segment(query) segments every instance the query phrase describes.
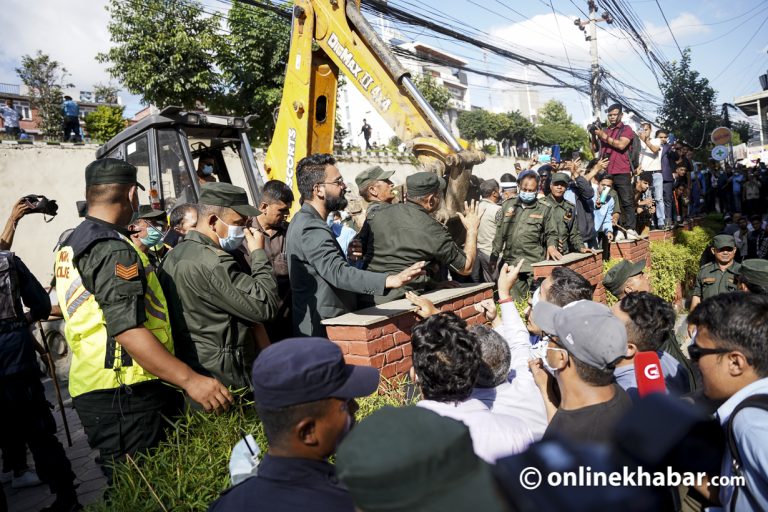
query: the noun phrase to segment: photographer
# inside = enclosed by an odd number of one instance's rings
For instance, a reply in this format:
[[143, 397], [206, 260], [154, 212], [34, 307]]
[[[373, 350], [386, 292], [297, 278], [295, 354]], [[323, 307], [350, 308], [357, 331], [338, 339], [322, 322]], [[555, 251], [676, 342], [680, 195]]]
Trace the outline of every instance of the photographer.
[[635, 228], [636, 219], [633, 201], [632, 170], [630, 159], [631, 142], [635, 134], [631, 128], [621, 122], [623, 113], [621, 104], [613, 104], [607, 109], [609, 126], [604, 130], [596, 126], [595, 134], [602, 142], [600, 158], [608, 158], [607, 172], [614, 177], [614, 187], [619, 196], [623, 214], [622, 224], [628, 231], [633, 232]]

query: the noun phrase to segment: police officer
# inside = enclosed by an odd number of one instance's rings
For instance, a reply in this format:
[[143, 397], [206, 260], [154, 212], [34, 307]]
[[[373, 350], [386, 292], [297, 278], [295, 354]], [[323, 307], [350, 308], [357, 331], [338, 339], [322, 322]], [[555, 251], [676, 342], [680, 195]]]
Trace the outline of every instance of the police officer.
[[130, 241], [130, 232], [125, 228], [138, 210], [138, 188], [143, 188], [136, 180], [137, 169], [126, 162], [114, 159], [100, 159], [88, 165], [85, 174], [88, 215], [67, 239], [56, 255], [55, 270], [58, 300], [66, 322], [66, 338], [72, 353], [69, 381], [69, 390], [91, 446], [99, 449], [102, 469], [110, 481], [112, 460], [153, 447], [165, 437], [163, 416], [172, 417], [179, 411], [179, 394], [162, 380], [177, 385], [208, 411], [227, 409], [232, 399], [228, 390], [217, 380], [198, 374], [174, 356], [169, 322], [162, 303], [162, 290], [154, 279], [148, 279], [140, 253]]
[[[370, 227], [373, 251], [373, 255], [367, 269], [374, 272], [393, 273], [404, 267], [422, 261], [449, 267], [461, 275], [469, 275], [472, 271], [476, 257], [477, 239], [480, 217], [475, 201], [465, 207], [465, 213], [459, 216], [467, 232], [463, 251], [454, 241], [446, 228], [431, 216], [440, 206], [445, 185], [444, 179], [431, 172], [420, 172], [408, 176], [406, 180], [407, 199], [405, 203], [382, 206], [369, 213], [367, 221]], [[438, 275], [433, 270], [430, 275], [420, 276], [403, 288], [389, 290], [383, 295], [371, 298], [378, 304], [402, 298], [407, 290], [425, 290]]]
[[714, 237], [712, 244], [711, 251], [714, 256], [715, 261], [703, 265], [697, 275], [692, 295], [690, 310], [692, 311], [698, 306], [700, 302], [712, 296], [738, 290], [738, 284], [736, 280], [741, 265], [735, 262], [736, 245], [734, 237], [730, 235], [721, 234]]
[[[47, 293], [19, 258], [10, 252], [0, 251], [0, 409], [4, 417], [0, 424], [0, 435], [11, 452], [3, 455], [11, 458], [19, 447], [21, 461], [11, 461], [23, 464], [26, 460], [26, 445], [33, 455], [37, 473], [41, 480], [49, 485], [51, 492], [57, 495], [53, 505], [43, 510], [67, 511], [80, 509], [73, 482], [75, 476], [61, 444], [56, 436], [56, 423], [51, 413], [39, 375], [30, 324], [41, 319], [47, 318], [52, 308]], [[25, 315], [21, 302], [30, 309]]]
[[742, 262], [737, 280], [739, 284], [739, 290], [753, 293], [761, 295], [768, 295], [768, 260], [762, 259], [749, 259]]
[[495, 265], [499, 257], [510, 266], [516, 265], [520, 259], [525, 259], [519, 278], [512, 290], [512, 297], [516, 300], [526, 297], [533, 280], [533, 273], [531, 264], [549, 258], [559, 260], [563, 256], [558, 250], [558, 232], [553, 219], [552, 208], [537, 198], [539, 175], [532, 171], [525, 171], [518, 176], [519, 193], [517, 198], [505, 201], [497, 215], [498, 228], [494, 239], [491, 263]]
[[395, 171], [385, 171], [379, 166], [373, 166], [360, 173], [355, 179], [360, 196], [367, 202], [366, 219], [358, 234], [350, 244], [350, 248], [347, 252], [349, 261], [359, 268], [366, 269], [373, 255], [372, 246], [370, 242], [370, 227], [367, 221], [367, 216], [379, 206], [392, 203], [395, 197], [393, 191], [393, 184], [390, 179]]
[[[168, 226], [167, 217], [164, 211], [154, 209], [148, 205], [141, 205], [137, 214], [129, 226], [129, 230], [131, 233], [131, 240], [139, 251], [146, 258], [142, 258], [143, 263], [145, 259], [156, 268], [169, 249], [163, 244], [163, 240], [168, 230]], [[147, 263], [144, 263], [146, 269]]]
[[[168, 298], [177, 356], [197, 371], [214, 376], [225, 384], [237, 388], [250, 387], [249, 372], [256, 355], [257, 346], [254, 325], [274, 317], [277, 311], [277, 285], [264, 248], [264, 234], [257, 229], [245, 227], [249, 217], [261, 215], [260, 209], [249, 205], [245, 189], [223, 182], [215, 182], [202, 186], [198, 207], [198, 222], [195, 230], [189, 232], [165, 259], [159, 272], [159, 278]], [[250, 257], [250, 269], [245, 273], [230, 252], [238, 250], [244, 242]]]
[[638, 292], [651, 292], [650, 281], [645, 272], [646, 260], [641, 260], [634, 262], [628, 260], [622, 259], [611, 268], [605, 275], [603, 279], [603, 285], [609, 292], [617, 298], [621, 299], [629, 293]]
[[583, 244], [581, 235], [578, 228], [575, 217], [575, 204], [563, 198], [571, 182], [571, 178], [567, 173], [561, 172], [557, 172], [552, 176], [550, 188], [550, 194], [543, 198], [541, 202], [551, 207], [551, 214], [557, 230], [557, 250], [564, 255], [573, 252], [588, 252]]

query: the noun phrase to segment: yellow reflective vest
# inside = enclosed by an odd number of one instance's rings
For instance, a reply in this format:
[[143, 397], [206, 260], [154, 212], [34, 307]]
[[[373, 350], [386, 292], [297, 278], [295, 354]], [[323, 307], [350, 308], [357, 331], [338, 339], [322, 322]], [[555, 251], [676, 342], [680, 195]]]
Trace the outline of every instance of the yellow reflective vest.
[[[73, 262], [73, 248], [65, 245], [56, 254], [55, 268], [57, 297], [66, 323], [65, 334], [72, 356], [69, 378], [69, 393], [73, 397], [96, 390], [113, 389], [123, 385], [130, 385], [152, 380], [157, 378], [137, 364], [112, 337], [107, 336], [104, 314], [92, 293], [84, 288], [81, 277]], [[144, 298], [146, 317], [144, 325], [173, 354], [173, 341], [165, 297], [154, 270], [149, 264], [148, 258], [126, 238], [120, 236], [137, 251], [145, 271], [147, 285]]]

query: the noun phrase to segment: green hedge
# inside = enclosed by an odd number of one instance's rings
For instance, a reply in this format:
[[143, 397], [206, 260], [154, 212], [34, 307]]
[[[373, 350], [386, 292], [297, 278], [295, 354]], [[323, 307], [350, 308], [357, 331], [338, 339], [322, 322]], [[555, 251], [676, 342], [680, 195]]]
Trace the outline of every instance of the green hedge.
[[[101, 502], [88, 506], [87, 510], [97, 512], [154, 512], [159, 510], [188, 511], [207, 510], [208, 505], [230, 486], [228, 466], [232, 448], [241, 439], [240, 430], [252, 434], [263, 453], [267, 451], [267, 443], [263, 430], [252, 403], [242, 399], [239, 405], [228, 413], [220, 416], [198, 412], [190, 412], [176, 422], [168, 440], [149, 453], [117, 465], [114, 474], [114, 485], [109, 490], [109, 503]], [[358, 421], [380, 408], [388, 405], [399, 406], [406, 404], [405, 384], [399, 383], [384, 383], [386, 392], [358, 400], [360, 407], [357, 416]]]

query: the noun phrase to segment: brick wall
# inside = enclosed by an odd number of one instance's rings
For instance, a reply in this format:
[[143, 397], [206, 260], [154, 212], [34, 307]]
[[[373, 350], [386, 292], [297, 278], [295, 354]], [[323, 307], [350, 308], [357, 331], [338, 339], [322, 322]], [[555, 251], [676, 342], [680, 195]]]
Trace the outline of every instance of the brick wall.
[[635, 240], [627, 240], [611, 243], [611, 259], [627, 259], [631, 261], [636, 262], [642, 259], [646, 259], [646, 267], [651, 265], [650, 243], [649, 239], [645, 239]]
[[[379, 369], [383, 378], [389, 379], [407, 374], [412, 365], [411, 330], [420, 318], [412, 312], [414, 307], [409, 301], [402, 299], [376, 307], [370, 308], [323, 321], [327, 330], [328, 338], [340, 347], [347, 362], [353, 364], [372, 366]], [[486, 283], [459, 288], [442, 290], [424, 294], [442, 311], [452, 311], [471, 324], [481, 323], [485, 320], [474, 308], [474, 304], [493, 296], [492, 283]]]
[[582, 275], [587, 279], [595, 286], [594, 300], [603, 303], [606, 301], [606, 293], [602, 283], [602, 277], [603, 263], [602, 252], [598, 250], [598, 253], [594, 255], [590, 253], [585, 254], [577, 253], [566, 254], [561, 261], [552, 261], [546, 260], [538, 263], [532, 264], [535, 279], [536, 278], [549, 276], [556, 267], [568, 267]]

